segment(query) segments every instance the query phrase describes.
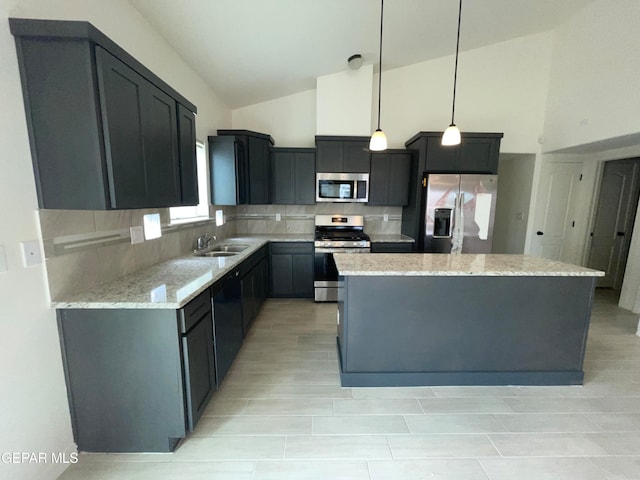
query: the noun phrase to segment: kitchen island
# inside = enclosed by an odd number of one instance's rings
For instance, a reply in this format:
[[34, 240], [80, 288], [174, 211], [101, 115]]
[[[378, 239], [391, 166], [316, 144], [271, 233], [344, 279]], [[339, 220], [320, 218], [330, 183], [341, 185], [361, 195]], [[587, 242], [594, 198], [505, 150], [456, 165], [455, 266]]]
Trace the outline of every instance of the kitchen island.
[[342, 286], [338, 303], [338, 348], [342, 386], [492, 385], [574, 385], [583, 383], [583, 363], [596, 277], [605, 273], [573, 265], [525, 255], [451, 254], [334, 254]]

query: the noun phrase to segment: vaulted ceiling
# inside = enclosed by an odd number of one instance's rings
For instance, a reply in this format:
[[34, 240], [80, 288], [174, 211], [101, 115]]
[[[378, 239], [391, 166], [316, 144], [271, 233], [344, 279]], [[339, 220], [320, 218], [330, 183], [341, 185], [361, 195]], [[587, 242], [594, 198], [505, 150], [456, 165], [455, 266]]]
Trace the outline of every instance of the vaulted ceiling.
[[[229, 107], [236, 108], [315, 88], [316, 77], [347, 69], [347, 57], [355, 53], [362, 54], [366, 63], [377, 65], [380, 13], [380, 0], [129, 0], [141, 13], [211, 86]], [[386, 0], [384, 8], [383, 71], [452, 54], [455, 49], [458, 4], [457, 0]], [[468, 50], [526, 35], [551, 30], [594, 0], [463, 0], [460, 49]]]

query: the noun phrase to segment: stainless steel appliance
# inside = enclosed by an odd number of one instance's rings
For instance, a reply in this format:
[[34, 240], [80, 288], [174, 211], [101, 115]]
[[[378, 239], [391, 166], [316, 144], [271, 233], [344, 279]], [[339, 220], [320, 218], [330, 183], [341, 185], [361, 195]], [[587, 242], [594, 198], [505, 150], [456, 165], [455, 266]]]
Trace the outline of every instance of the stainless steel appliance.
[[425, 213], [422, 229], [422, 250], [426, 252], [443, 253], [491, 253], [497, 190], [497, 175], [468, 174], [427, 174], [423, 180], [423, 185], [426, 190], [424, 197]]
[[345, 215], [335, 214], [333, 215], [317, 215], [315, 219], [314, 266], [314, 296], [316, 302], [333, 302], [338, 300], [338, 273], [333, 257], [333, 253], [370, 253], [370, 238], [363, 232], [364, 219], [363, 215]]
[[368, 202], [369, 184], [369, 173], [316, 173], [316, 202]]

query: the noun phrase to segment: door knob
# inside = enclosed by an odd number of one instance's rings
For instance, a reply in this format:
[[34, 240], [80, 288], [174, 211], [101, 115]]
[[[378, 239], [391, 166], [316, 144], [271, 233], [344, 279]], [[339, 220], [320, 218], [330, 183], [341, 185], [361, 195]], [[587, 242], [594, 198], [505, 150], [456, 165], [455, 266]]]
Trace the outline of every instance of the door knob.
[[538, 231], [537, 230], [536, 235], [541, 236], [544, 234], [542, 231]]

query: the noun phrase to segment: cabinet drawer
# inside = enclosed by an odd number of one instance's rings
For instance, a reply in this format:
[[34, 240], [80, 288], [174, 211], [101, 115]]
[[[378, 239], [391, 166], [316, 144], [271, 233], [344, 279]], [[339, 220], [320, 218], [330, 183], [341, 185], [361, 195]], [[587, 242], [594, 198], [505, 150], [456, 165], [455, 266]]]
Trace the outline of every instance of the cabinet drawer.
[[270, 244], [271, 252], [273, 254], [309, 254], [313, 253], [313, 242], [278, 242]]
[[198, 321], [211, 312], [211, 298], [209, 289], [207, 289], [182, 308], [179, 312], [180, 333], [187, 333]]

